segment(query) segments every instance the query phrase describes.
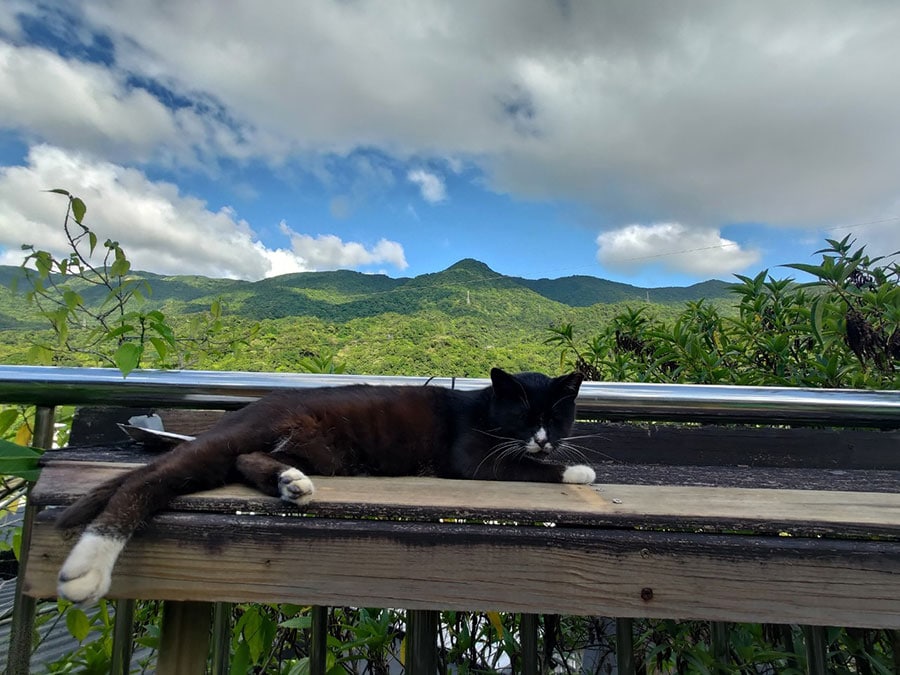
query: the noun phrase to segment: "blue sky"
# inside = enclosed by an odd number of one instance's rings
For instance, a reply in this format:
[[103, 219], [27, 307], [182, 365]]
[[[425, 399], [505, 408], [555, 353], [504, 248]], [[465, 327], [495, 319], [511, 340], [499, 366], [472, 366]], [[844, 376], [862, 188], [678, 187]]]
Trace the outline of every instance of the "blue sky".
[[405, 3], [364, 0], [293, 2], [76, 0], [53, 2], [4, 0], [0, 13], [0, 263], [19, 264], [22, 242], [62, 253], [62, 200], [40, 190], [63, 186], [88, 202], [88, 223], [103, 236], [120, 240], [140, 270], [253, 279], [289, 272], [346, 268], [406, 277], [441, 270], [462, 258], [477, 258], [501, 273], [534, 278], [586, 274], [644, 286], [677, 285], [759, 271], [792, 262], [807, 262], [827, 238], [852, 234], [874, 254], [900, 250], [900, 40], [900, 4], [877, 2], [595, 2], [516, 0]]

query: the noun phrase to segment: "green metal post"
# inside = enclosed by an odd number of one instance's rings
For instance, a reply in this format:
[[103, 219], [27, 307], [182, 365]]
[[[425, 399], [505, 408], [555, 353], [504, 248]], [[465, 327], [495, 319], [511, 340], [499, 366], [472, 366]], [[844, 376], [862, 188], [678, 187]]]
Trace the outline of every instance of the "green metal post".
[[[8, 653], [7, 675], [28, 675], [30, 662], [36, 603], [34, 599], [27, 596], [23, 593], [24, 578], [27, 565], [28, 555], [35, 516], [35, 510], [28, 499], [30, 487], [26, 493], [26, 503], [23, 522], [18, 571], [15, 590], [12, 627]], [[54, 416], [54, 406], [37, 406], [35, 415], [33, 446], [46, 449], [52, 447]]]
[[633, 625], [633, 620], [629, 618], [618, 618], [616, 621], [616, 646], [617, 672], [621, 675], [635, 675], [634, 648]]
[[130, 664], [133, 651], [133, 626], [135, 602], [132, 598], [115, 601], [115, 612], [111, 666], [111, 675], [130, 675]]
[[212, 649], [211, 662], [211, 675], [228, 675], [230, 668], [230, 651], [232, 604], [225, 602], [216, 602], [213, 607]]
[[326, 671], [327, 637], [328, 635], [328, 608], [323, 606], [313, 606], [312, 611], [310, 635], [310, 671], [311, 675], [324, 675]]
[[437, 631], [439, 612], [431, 610], [412, 610], [407, 612], [407, 641], [406, 672], [410, 675], [434, 675], [437, 671]]
[[729, 625], [724, 622], [711, 622], [710, 625], [712, 650], [719, 672], [727, 673], [731, 673], [729, 634]]
[[827, 675], [827, 640], [825, 628], [818, 626], [801, 626], [805, 639], [807, 659], [807, 668], [809, 675]]
[[535, 614], [523, 614], [520, 619], [520, 650], [522, 675], [537, 675], [540, 671], [540, 666], [538, 652], [538, 629], [539, 617]]

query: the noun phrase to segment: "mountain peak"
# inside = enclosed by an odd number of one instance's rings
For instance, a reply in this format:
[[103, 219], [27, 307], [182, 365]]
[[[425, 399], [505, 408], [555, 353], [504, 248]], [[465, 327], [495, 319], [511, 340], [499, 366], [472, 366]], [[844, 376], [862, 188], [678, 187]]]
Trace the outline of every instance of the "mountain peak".
[[474, 274], [480, 276], [498, 276], [498, 274], [487, 265], [477, 260], [470, 258], [465, 258], [448, 267], [444, 272], [466, 272], [470, 274]]

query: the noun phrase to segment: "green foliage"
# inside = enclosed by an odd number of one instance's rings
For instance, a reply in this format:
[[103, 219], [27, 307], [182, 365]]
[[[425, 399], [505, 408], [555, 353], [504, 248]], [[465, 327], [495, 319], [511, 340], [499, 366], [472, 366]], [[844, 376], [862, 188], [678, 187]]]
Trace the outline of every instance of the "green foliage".
[[[62, 600], [51, 603], [53, 611], [46, 611], [38, 615], [38, 625], [63, 621], [68, 633], [80, 644], [77, 649], [47, 666], [47, 672], [55, 674], [86, 673], [101, 675], [111, 672], [113, 649], [114, 617], [114, 603], [101, 599], [96, 607], [82, 608]], [[155, 663], [155, 654], [159, 641], [158, 623], [160, 611], [160, 602], [135, 602], [133, 629], [136, 644], [149, 649], [148, 653], [141, 658], [138, 671], [131, 672], [152, 673]]]
[[16, 477], [26, 481], [35, 481], [39, 473], [39, 460], [42, 454], [41, 450], [12, 443], [0, 438], [0, 476], [7, 477], [7, 476]]
[[753, 277], [737, 276], [739, 282], [730, 287], [738, 299], [737, 316], [725, 316], [713, 305], [703, 300], [688, 303], [671, 323], [650, 318], [642, 308], [623, 310], [602, 327], [594, 337], [580, 342], [571, 323], [553, 327], [545, 341], [557, 349], [562, 360], [594, 380], [678, 382], [721, 384], [830, 387], [893, 388], [900, 386], [900, 271], [897, 264], [885, 264], [883, 258], [869, 258], [861, 247], [855, 251], [849, 237], [841, 241], [828, 240], [821, 265], [786, 265], [814, 276], [813, 282], [800, 284], [791, 279], [773, 279], [766, 269]]
[[69, 200], [62, 228], [69, 251], [66, 256], [57, 258], [51, 252], [24, 245], [25, 256], [19, 277], [13, 280], [16, 287], [22, 280], [26, 283], [25, 299], [50, 328], [50, 335], [35, 333], [26, 356], [29, 363], [113, 366], [125, 376], [141, 366], [186, 368], [194, 365], [200, 358], [231, 353], [255, 330], [252, 326], [239, 326], [240, 333], [231, 331], [223, 321], [223, 304], [219, 298], [211, 299], [208, 311], [196, 312], [180, 323], [189, 337], [179, 338], [174, 323], [161, 309], [152, 307], [147, 300], [153, 293], [146, 275], [132, 273], [131, 263], [119, 242], [107, 238], [100, 247], [98, 235], [83, 221], [88, 209], [82, 200], [62, 188], [49, 191], [64, 196]]

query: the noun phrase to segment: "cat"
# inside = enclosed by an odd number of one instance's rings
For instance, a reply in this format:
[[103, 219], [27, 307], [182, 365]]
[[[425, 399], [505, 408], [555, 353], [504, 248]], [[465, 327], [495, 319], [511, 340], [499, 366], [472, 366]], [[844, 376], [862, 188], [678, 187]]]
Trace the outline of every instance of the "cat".
[[208, 431], [148, 463], [99, 486], [65, 509], [55, 522], [60, 529], [88, 525], [60, 569], [58, 595], [75, 602], [91, 604], [109, 591], [114, 564], [131, 535], [155, 512], [165, 507], [174, 497], [240, 481], [296, 506], [310, 503], [316, 490], [308, 475], [438, 476], [443, 478], [554, 482], [584, 484], [595, 482], [595, 470], [584, 464], [567, 465], [550, 457], [579, 452], [566, 441], [574, 421], [577, 395], [583, 378], [578, 372], [554, 378], [537, 373], [510, 374], [496, 367], [491, 372], [491, 384], [483, 389], [463, 391], [441, 387], [355, 385], [275, 391], [224, 417]]

